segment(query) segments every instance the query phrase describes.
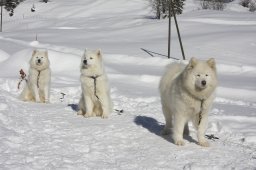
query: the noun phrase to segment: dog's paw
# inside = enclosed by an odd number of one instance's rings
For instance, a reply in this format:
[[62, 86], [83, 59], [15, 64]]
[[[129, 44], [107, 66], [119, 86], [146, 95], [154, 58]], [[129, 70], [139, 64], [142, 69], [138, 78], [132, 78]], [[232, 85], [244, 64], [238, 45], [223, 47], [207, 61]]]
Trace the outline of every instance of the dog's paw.
[[204, 140], [203, 141], [199, 141], [199, 145], [205, 147], [209, 147], [210, 145], [208, 141]]
[[41, 102], [40, 98], [36, 98], [35, 101], [37, 103], [41, 103]]
[[81, 110], [80, 109], [77, 113], [77, 115], [84, 115], [83, 111]]
[[179, 146], [184, 146], [185, 145], [184, 140], [178, 140], [174, 142], [176, 143], [175, 144]]
[[49, 100], [45, 100], [44, 103], [46, 104], [50, 104]]
[[108, 115], [104, 114], [100, 117], [103, 119], [107, 119], [108, 117]]
[[92, 114], [86, 113], [82, 115], [86, 118], [92, 117], [94, 115]]

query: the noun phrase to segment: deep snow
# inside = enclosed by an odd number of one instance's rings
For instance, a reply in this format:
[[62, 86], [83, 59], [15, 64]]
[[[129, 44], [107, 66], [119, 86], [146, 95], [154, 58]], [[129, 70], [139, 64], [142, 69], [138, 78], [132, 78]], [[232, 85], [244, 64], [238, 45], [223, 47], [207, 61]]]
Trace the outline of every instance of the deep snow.
[[[185, 13], [178, 17], [187, 59], [193, 56], [204, 59], [215, 56], [217, 63], [218, 75], [220, 81], [213, 107], [210, 113], [208, 135], [212, 134], [220, 139], [210, 140], [211, 147], [203, 148], [197, 145], [196, 133], [191, 125], [191, 137], [186, 137], [186, 146], [180, 147], [173, 144], [170, 136], [164, 139], [159, 135], [164, 123], [158, 91], [158, 83], [166, 64], [174, 61], [158, 56], [152, 58], [139, 48], [145, 48], [159, 53], [166, 54], [167, 30], [167, 20], [152, 20], [147, 1], [139, 0], [78, 0], [74, 1], [64, 0], [55, 0], [46, 4], [31, 0], [27, 0], [15, 10], [15, 16], [11, 18], [4, 12], [4, 32], [0, 36], [0, 169], [256, 169], [256, 65], [255, 52], [256, 14], [247, 12], [233, 2], [225, 11], [210, 11], [198, 10], [197, 1], [187, 0], [186, 4]], [[116, 109], [123, 109], [124, 113], [113, 112], [109, 119], [93, 118], [86, 119], [76, 115], [75, 111], [80, 95], [79, 70], [80, 58], [85, 47], [94, 49], [101, 48], [104, 54], [104, 61], [111, 86], [111, 94]], [[49, 49], [52, 73], [51, 104], [25, 103], [17, 99], [20, 92], [17, 87], [21, 67], [27, 73], [29, 60], [33, 48]], [[174, 24], [172, 30], [172, 57], [181, 58]], [[31, 14], [30, 9], [34, 2], [36, 7], [36, 12]], [[61, 93], [66, 94], [62, 102]], [[38, 41], [34, 41], [37, 34]]]

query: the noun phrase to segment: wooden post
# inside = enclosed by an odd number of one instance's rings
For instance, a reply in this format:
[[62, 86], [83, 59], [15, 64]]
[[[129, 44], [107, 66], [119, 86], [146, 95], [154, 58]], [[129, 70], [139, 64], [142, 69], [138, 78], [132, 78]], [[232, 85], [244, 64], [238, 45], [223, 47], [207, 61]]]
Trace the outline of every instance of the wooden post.
[[3, 20], [2, 22], [3, 18], [3, 0], [1, 0], [1, 21], [0, 32], [2, 32], [2, 26]]
[[169, 3], [169, 24], [168, 28], [169, 26], [168, 31], [168, 58], [170, 58], [171, 46], [171, 3]]
[[172, 0], [170, 0], [170, 4], [171, 4], [172, 11], [174, 18], [177, 31], [180, 45], [181, 51], [182, 52], [183, 60], [185, 60], [185, 56], [183, 47], [181, 38], [178, 25], [177, 21], [176, 16], [173, 5]]

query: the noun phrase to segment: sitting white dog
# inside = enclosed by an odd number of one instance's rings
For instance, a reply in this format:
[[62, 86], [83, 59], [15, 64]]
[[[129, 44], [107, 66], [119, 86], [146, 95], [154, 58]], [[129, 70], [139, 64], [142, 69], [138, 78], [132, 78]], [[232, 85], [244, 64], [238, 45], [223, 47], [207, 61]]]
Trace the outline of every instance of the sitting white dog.
[[44, 51], [34, 50], [32, 54], [32, 58], [30, 60], [30, 65], [28, 78], [27, 83], [20, 96], [20, 99], [24, 101], [32, 101], [44, 103], [48, 103], [49, 101], [49, 95], [51, 76], [50, 63], [48, 57], [48, 50]]
[[103, 118], [107, 118], [108, 116], [112, 111], [112, 102], [110, 96], [108, 81], [107, 76], [104, 70], [102, 56], [102, 54], [100, 50], [93, 51], [89, 51], [86, 49], [82, 57], [80, 69], [81, 73], [80, 79], [81, 83], [82, 93], [79, 103], [79, 108], [78, 115], [82, 115], [86, 117], [99, 116]]

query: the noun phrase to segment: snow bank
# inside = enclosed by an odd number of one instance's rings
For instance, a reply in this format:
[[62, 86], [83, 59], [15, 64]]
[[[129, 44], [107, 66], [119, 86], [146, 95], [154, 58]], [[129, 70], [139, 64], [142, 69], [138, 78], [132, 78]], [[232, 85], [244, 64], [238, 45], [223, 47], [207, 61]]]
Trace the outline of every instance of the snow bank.
[[249, 66], [243, 65], [234, 65], [222, 64], [218, 64], [217, 67], [218, 72], [222, 73], [223, 74], [236, 74], [245, 73], [247, 72], [252, 74], [256, 74], [256, 67]]
[[4, 51], [0, 49], [0, 62], [2, 62], [8, 59], [9, 58], [9, 54]]
[[[67, 53], [54, 51], [52, 50], [48, 50], [48, 53], [50, 62], [50, 66], [53, 74], [59, 74], [63, 76], [68, 75], [73, 75], [71, 74], [79, 75], [80, 73], [80, 68], [79, 70], [80, 64], [80, 59], [81, 57], [76, 55]], [[32, 53], [33, 49], [25, 49], [23, 50], [18, 52], [14, 54], [7, 58], [8, 54], [5, 55], [5, 60], [3, 60], [0, 64], [0, 75], [7, 77], [11, 76], [11, 77], [15, 76], [19, 76], [19, 70], [22, 69], [27, 73], [29, 68], [29, 62], [32, 55]], [[4, 58], [3, 56], [2, 59]]]
[[[245, 99], [252, 102], [256, 102], [256, 94], [254, 90], [238, 89], [223, 87], [218, 87], [217, 90], [217, 96], [222, 97], [227, 97], [232, 99], [239, 100], [236, 102], [239, 102], [240, 104], [242, 100], [242, 98], [247, 98]], [[242, 102], [242, 104], [243, 103], [245, 102]], [[238, 101], [240, 100], [240, 102]]]
[[19, 76], [19, 72], [21, 68], [22, 69], [27, 72], [28, 70], [29, 65], [28, 64], [32, 54], [32, 50], [30, 49], [25, 49], [23, 50], [18, 52], [12, 55], [6, 60], [0, 63], [0, 75], [4, 76], [2, 77], [7, 77], [11, 76], [11, 77], [15, 76]]

